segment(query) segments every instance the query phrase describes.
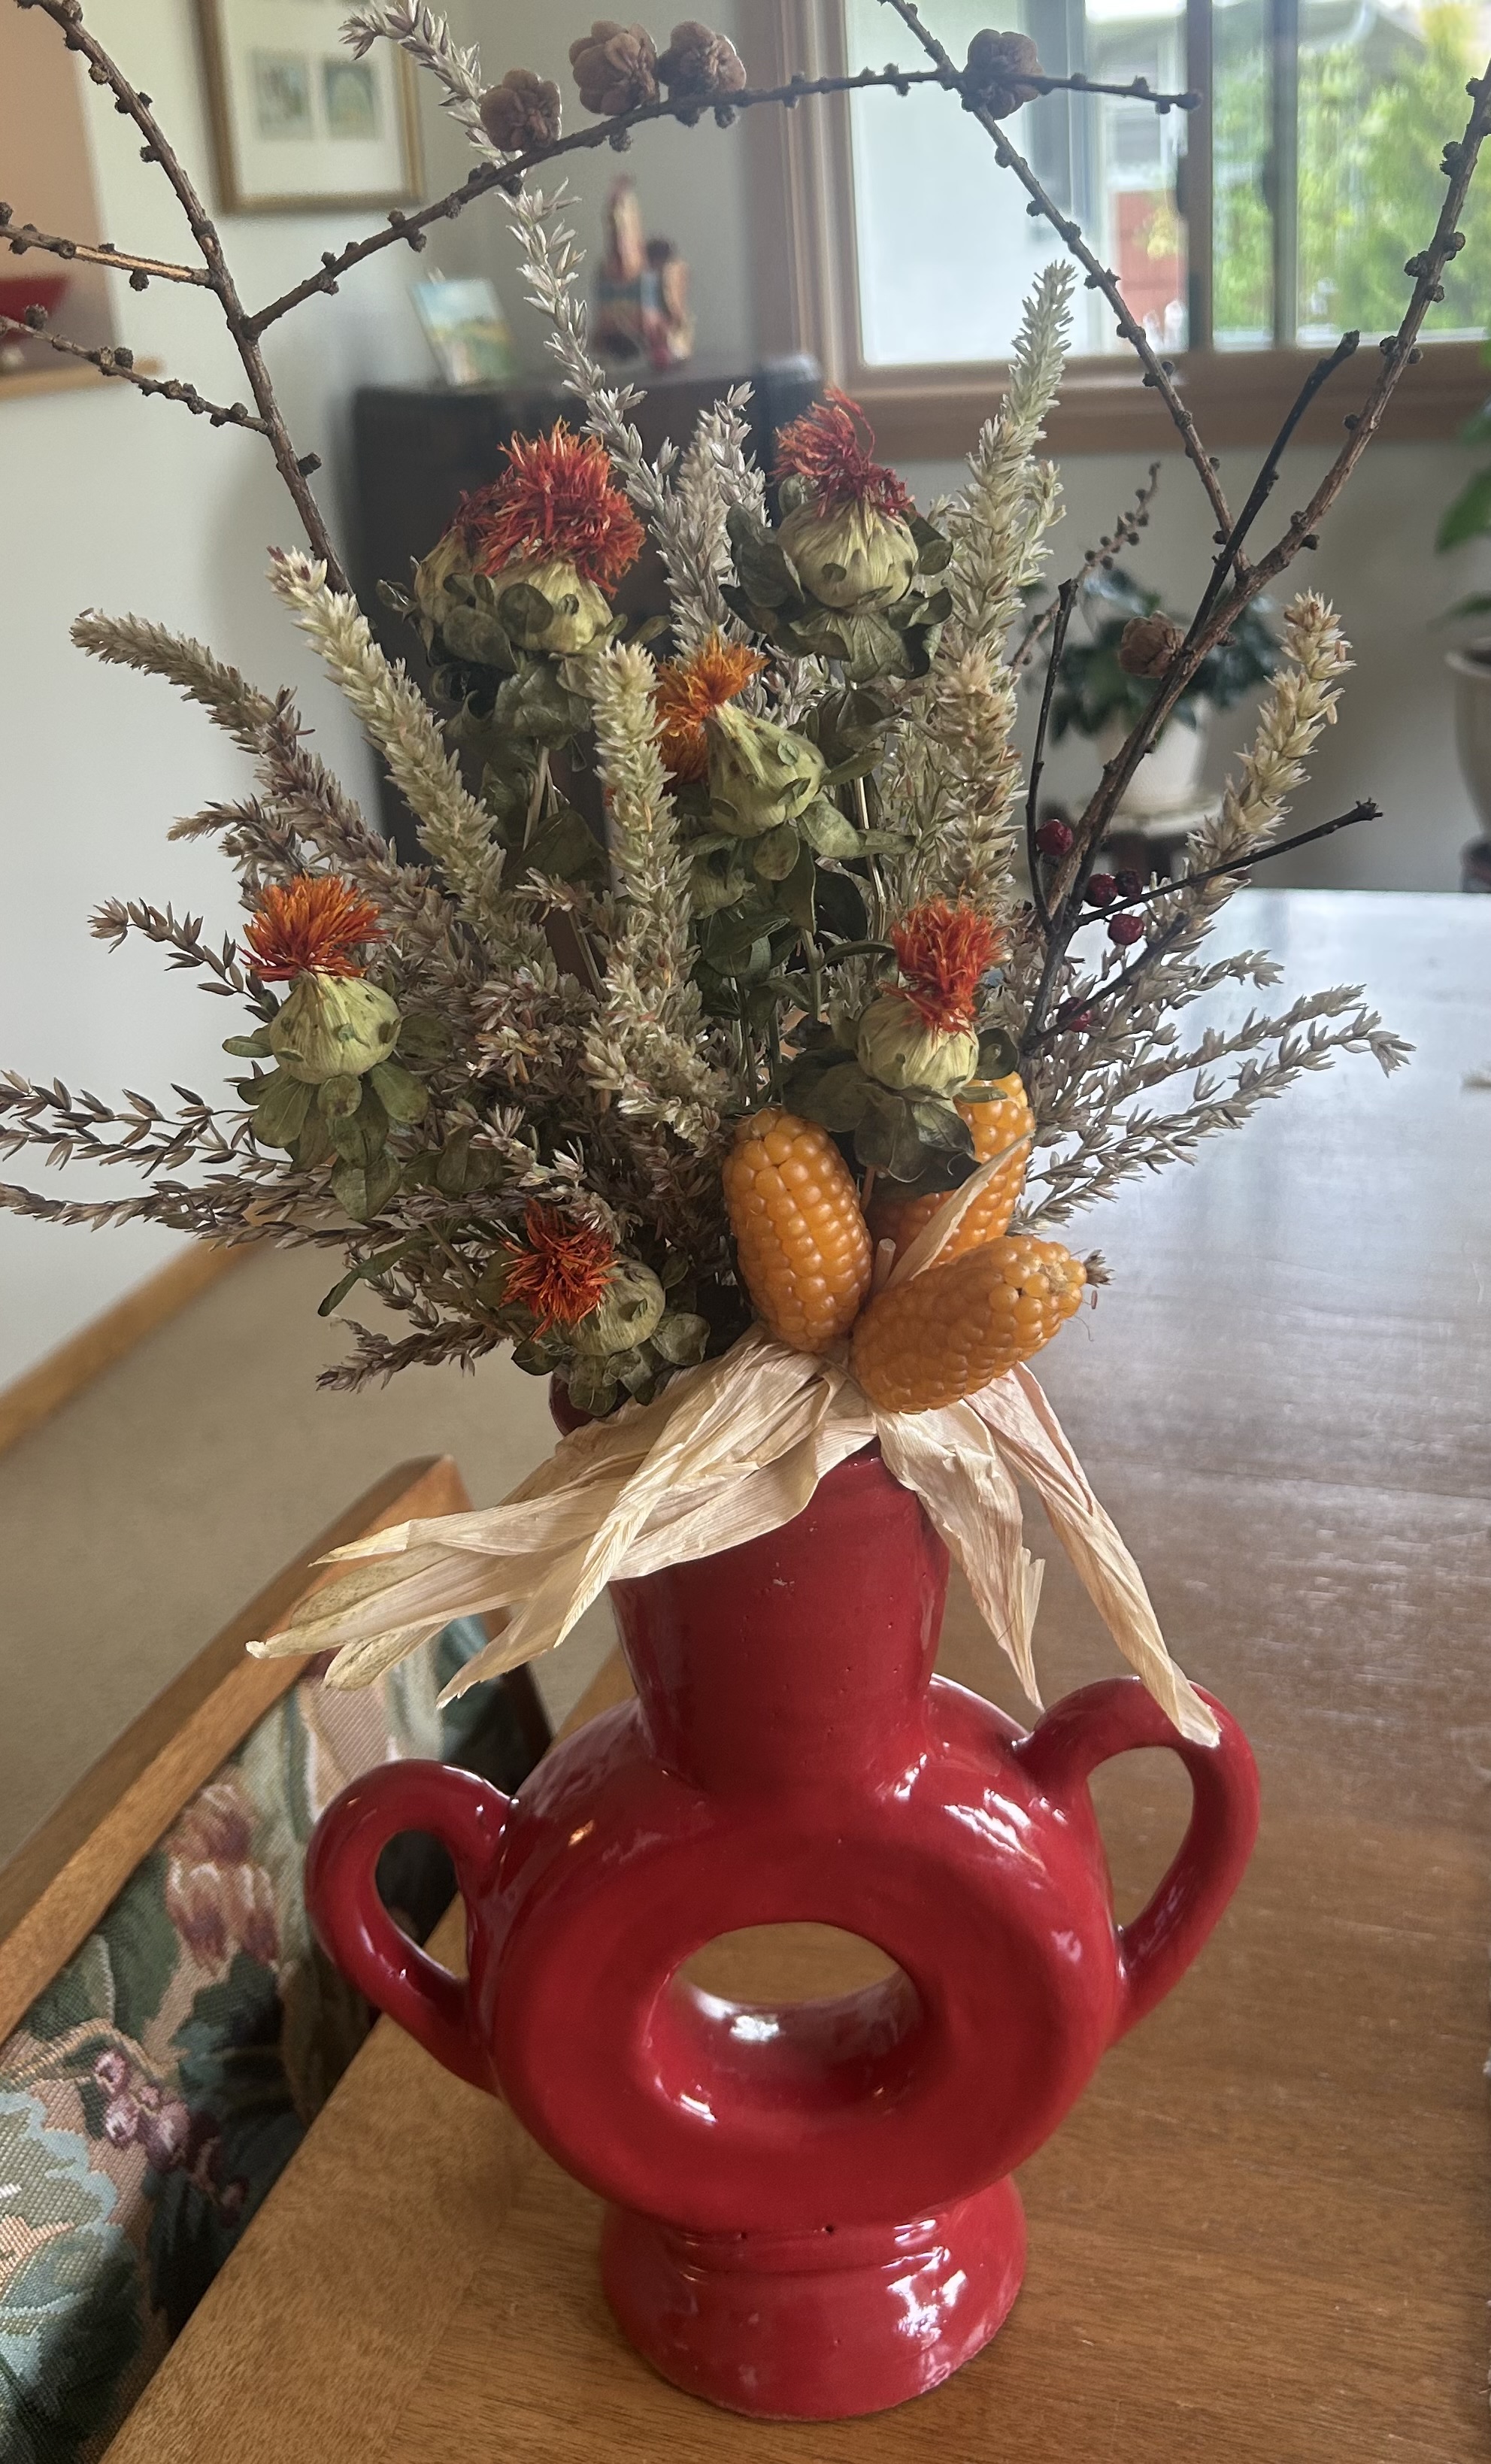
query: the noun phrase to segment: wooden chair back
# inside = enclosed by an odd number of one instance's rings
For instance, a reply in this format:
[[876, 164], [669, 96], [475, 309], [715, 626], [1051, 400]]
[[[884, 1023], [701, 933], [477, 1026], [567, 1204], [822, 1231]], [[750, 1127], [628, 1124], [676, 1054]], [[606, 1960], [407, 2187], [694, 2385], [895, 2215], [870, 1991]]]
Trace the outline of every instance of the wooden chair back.
[[[451, 1457], [406, 1461], [389, 1472], [287, 1564], [144, 1710], [0, 1869], [0, 2046], [82, 1943], [141, 1863], [193, 1797], [267, 1712], [307, 1671], [300, 1657], [256, 1661], [247, 1654], [246, 1642], [284, 1626], [296, 1604], [331, 1577], [317, 1560], [359, 1536], [405, 1520], [465, 1510], [471, 1500]], [[526, 1673], [517, 1698], [537, 1754], [547, 1741], [547, 1727]]]

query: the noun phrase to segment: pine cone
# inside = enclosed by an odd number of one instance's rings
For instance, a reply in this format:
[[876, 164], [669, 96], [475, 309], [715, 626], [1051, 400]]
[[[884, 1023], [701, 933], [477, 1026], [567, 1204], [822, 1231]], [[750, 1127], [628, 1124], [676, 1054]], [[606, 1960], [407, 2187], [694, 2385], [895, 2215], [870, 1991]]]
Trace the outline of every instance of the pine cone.
[[615, 21], [597, 20], [588, 36], [579, 38], [570, 46], [570, 60], [583, 108], [600, 117], [612, 117], [659, 99], [656, 49], [651, 37], [640, 24], [625, 28]]
[[1127, 674], [1145, 679], [1155, 679], [1164, 675], [1185, 638], [1182, 627], [1161, 613], [1131, 620], [1124, 627], [1117, 653], [1119, 666]]
[[658, 72], [672, 102], [697, 106], [726, 101], [747, 85], [746, 68], [731, 41], [697, 21], [685, 21], [673, 28], [670, 44], [658, 62]]
[[500, 82], [482, 95], [479, 107], [482, 122], [494, 147], [503, 152], [527, 152], [559, 139], [561, 123], [561, 101], [559, 86], [523, 68], [509, 69]]
[[1036, 43], [1024, 33], [985, 30], [976, 34], [971, 44], [961, 88], [970, 102], [988, 111], [995, 118], [1006, 117], [1039, 96], [1041, 88], [1028, 82], [1029, 77], [1042, 74]]

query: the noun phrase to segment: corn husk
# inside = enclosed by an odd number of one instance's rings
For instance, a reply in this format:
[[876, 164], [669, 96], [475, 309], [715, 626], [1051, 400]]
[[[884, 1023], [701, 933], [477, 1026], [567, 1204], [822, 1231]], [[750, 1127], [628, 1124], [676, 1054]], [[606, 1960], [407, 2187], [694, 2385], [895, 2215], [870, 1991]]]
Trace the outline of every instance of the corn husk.
[[[792, 1521], [836, 1464], [878, 1439], [889, 1473], [917, 1495], [965, 1576], [987, 1627], [1039, 1706], [1032, 1637], [1042, 1572], [1024, 1547], [1018, 1480], [1033, 1487], [1115, 1643], [1184, 1737], [1215, 1743], [1217, 1724], [1168, 1653], [1138, 1569], [1087, 1481], [1038, 1382], [1023, 1365], [951, 1408], [910, 1415], [877, 1411], [848, 1374], [846, 1344], [822, 1356], [796, 1352], [756, 1326], [724, 1357], [676, 1376], [658, 1398], [576, 1431], [498, 1507], [392, 1527], [332, 1553], [347, 1571], [299, 1605], [286, 1629], [249, 1646], [259, 1657], [336, 1651], [325, 1682], [337, 1687], [366, 1684], [456, 1617], [485, 1612], [499, 1630], [449, 1684], [444, 1701], [557, 1646], [613, 1577], [634, 1577], [738, 1546]], [[953, 1227], [932, 1225], [895, 1270], [925, 1271]], [[1003, 1159], [996, 1156], [955, 1195], [966, 1205]]]

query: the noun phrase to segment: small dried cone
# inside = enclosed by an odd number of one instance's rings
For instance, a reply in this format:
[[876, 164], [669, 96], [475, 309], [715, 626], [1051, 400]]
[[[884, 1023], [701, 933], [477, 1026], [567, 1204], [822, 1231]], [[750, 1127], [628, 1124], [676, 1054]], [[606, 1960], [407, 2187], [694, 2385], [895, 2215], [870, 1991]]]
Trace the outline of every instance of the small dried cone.
[[1042, 89], [1028, 79], [1043, 75], [1036, 43], [1027, 33], [1010, 31], [982, 30], [971, 41], [962, 84], [965, 95], [998, 118], [1005, 117], [1038, 98]]
[[747, 86], [746, 70], [732, 41], [697, 21], [685, 21], [673, 28], [670, 44], [658, 60], [657, 72], [674, 102], [700, 103], [725, 99]]
[[1120, 669], [1137, 678], [1155, 679], [1164, 675], [1185, 641], [1184, 628], [1160, 613], [1129, 620], [1123, 629], [1117, 653]]
[[[1015, 1151], [968, 1209], [936, 1264], [944, 1264], [1004, 1234], [1017, 1204], [1028, 1164], [1034, 1119], [1023, 1084], [1018, 1073], [994, 1081], [989, 1096], [958, 1100], [957, 1109], [972, 1130], [976, 1162], [982, 1165], [1012, 1146]], [[891, 1240], [898, 1259], [956, 1193], [939, 1192], [920, 1197], [897, 1197], [894, 1182], [880, 1181], [870, 1206], [869, 1223], [873, 1243]]]
[[514, 152], [536, 149], [559, 139], [561, 124], [561, 98], [557, 84], [525, 68], [510, 69], [499, 83], [482, 94], [478, 111], [492, 143], [501, 151]]
[[749, 1116], [737, 1123], [734, 1148], [723, 1163], [723, 1186], [741, 1275], [758, 1315], [778, 1339], [803, 1353], [822, 1353], [852, 1327], [869, 1287], [872, 1262], [869, 1236], [860, 1208], [856, 1184], [836, 1146], [823, 1128], [774, 1108]]
[[1018, 1235], [972, 1250], [950, 1264], [939, 1264], [879, 1294], [855, 1327], [851, 1361], [854, 1376], [872, 1403], [882, 1410], [912, 1413], [950, 1405], [975, 1393], [1043, 1347], [1079, 1307], [1085, 1279], [1084, 1265], [1059, 1244]]
[[659, 95], [656, 48], [647, 31], [639, 25], [625, 26], [613, 20], [595, 20], [589, 35], [577, 38], [569, 48], [570, 62], [583, 108], [599, 116], [611, 117], [656, 101]]

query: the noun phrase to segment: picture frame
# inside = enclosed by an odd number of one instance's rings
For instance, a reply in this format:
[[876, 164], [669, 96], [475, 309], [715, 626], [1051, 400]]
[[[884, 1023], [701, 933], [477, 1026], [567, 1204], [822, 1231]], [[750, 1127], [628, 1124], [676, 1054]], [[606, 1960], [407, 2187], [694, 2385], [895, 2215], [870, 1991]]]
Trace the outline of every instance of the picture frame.
[[444, 277], [436, 272], [410, 284], [410, 295], [441, 379], [446, 385], [458, 389], [509, 384], [517, 374], [517, 363], [509, 327], [493, 284], [485, 277]]
[[221, 209], [230, 214], [370, 209], [416, 202], [423, 191], [423, 167], [416, 90], [409, 61], [394, 45], [379, 43], [360, 61], [340, 39], [346, 0], [196, 0]]

